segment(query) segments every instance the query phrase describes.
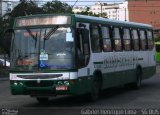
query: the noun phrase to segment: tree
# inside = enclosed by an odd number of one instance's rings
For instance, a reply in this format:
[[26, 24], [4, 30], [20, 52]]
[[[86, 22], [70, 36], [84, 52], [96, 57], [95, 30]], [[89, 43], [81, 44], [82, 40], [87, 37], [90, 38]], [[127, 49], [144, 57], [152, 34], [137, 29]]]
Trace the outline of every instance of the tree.
[[155, 37], [155, 42], [160, 42], [160, 34], [157, 34]]
[[22, 0], [19, 2], [21, 3], [17, 5], [11, 12], [6, 14], [1, 18], [0, 19], [0, 28], [1, 26], [0, 31], [0, 39], [2, 39], [5, 31], [6, 30], [10, 28], [13, 28], [14, 19], [17, 17], [22, 16], [37, 14], [39, 14], [44, 13], [42, 9], [38, 7], [35, 3], [31, 1]]
[[90, 16], [94, 16], [98, 17], [100, 16], [90, 11], [90, 7], [86, 7], [85, 10], [86, 11], [77, 12], [76, 14], [86, 15]]
[[4, 54], [5, 52], [2, 46], [3, 46], [2, 43], [2, 42], [4, 35], [5, 30], [9, 27], [9, 23], [8, 20], [2, 17], [0, 19], [0, 54]]
[[81, 12], [77, 12], [77, 14], [85, 15], [98, 17], [102, 17], [107, 18], [107, 15], [104, 13], [100, 14], [102, 13], [96, 14], [91, 11], [90, 12], [90, 7], [86, 7], [86, 10]]
[[14, 18], [21, 16], [32, 15], [36, 14], [40, 14], [44, 13], [42, 9], [38, 7], [35, 3], [31, 1], [21, 0], [20, 4], [19, 4], [13, 9], [11, 13], [7, 14], [9, 15], [10, 25], [12, 28], [13, 24]]
[[45, 4], [44, 4], [42, 8], [44, 12], [49, 14], [54, 13], [74, 13], [72, 11], [72, 7], [66, 3], [63, 3], [59, 1], [55, 0], [56, 1], [48, 2]]

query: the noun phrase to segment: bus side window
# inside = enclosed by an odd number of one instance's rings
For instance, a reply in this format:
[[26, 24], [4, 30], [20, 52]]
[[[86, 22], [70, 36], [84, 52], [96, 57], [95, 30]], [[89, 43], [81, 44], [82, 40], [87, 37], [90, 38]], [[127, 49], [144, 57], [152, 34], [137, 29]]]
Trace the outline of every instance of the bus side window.
[[134, 50], [137, 51], [140, 49], [139, 42], [138, 31], [134, 29], [133, 31], [132, 29], [132, 33], [133, 45]]
[[91, 43], [92, 51], [95, 52], [101, 52], [102, 50], [100, 42], [101, 40], [99, 29], [99, 26], [97, 25], [91, 25]]
[[122, 51], [122, 44], [120, 34], [120, 29], [118, 28], [114, 28], [113, 31], [113, 37], [115, 46], [114, 50], [115, 48], [115, 51]]
[[151, 50], [153, 49], [153, 36], [152, 31], [147, 31], [147, 35], [148, 43], [148, 49]]
[[143, 51], [147, 49], [147, 45], [146, 40], [145, 31], [144, 30], [140, 30], [140, 36], [141, 44], [141, 48]]
[[123, 34], [124, 32], [123, 37], [124, 50], [126, 51], [130, 51], [131, 49], [131, 41], [130, 30], [128, 29], [123, 29]]
[[103, 51], [106, 52], [111, 52], [112, 51], [112, 47], [111, 40], [109, 27], [102, 26], [101, 28], [103, 43]]
[[90, 52], [89, 39], [89, 31], [86, 29], [78, 29], [77, 45], [77, 49], [78, 59], [78, 64], [79, 68], [86, 66], [88, 64], [90, 56]]

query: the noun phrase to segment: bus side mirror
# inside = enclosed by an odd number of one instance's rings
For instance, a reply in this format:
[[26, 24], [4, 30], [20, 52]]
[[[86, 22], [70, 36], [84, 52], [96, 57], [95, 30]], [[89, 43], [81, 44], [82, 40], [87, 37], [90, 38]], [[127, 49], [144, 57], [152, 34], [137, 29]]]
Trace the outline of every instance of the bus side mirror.
[[4, 37], [0, 39], [0, 44], [4, 50], [5, 50], [9, 57], [10, 57], [10, 53], [11, 43], [12, 38], [14, 35], [14, 30], [13, 29], [9, 29], [7, 30], [6, 30], [3, 36], [4, 36]]

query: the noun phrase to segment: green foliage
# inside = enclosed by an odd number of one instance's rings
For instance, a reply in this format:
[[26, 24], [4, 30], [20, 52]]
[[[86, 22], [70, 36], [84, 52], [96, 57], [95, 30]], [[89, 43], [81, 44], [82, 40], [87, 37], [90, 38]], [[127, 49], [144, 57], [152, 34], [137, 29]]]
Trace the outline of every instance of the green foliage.
[[44, 4], [42, 8], [44, 12], [48, 14], [53, 13], [72, 13], [72, 7], [69, 5], [65, 3], [63, 3], [59, 1], [55, 0], [56, 1], [48, 2], [45, 4]]
[[[3, 18], [2, 16], [0, 19], [0, 39], [2, 39], [4, 35], [5, 30], [6, 30], [9, 25], [8, 20], [4, 19]], [[5, 53], [4, 49], [0, 46], [0, 54], [4, 54]]]
[[[0, 39], [2, 39], [4, 35], [5, 30], [10, 29], [8, 28], [13, 28], [14, 19], [19, 16], [23, 16], [27, 15], [38, 14], [43, 13], [43, 10], [40, 8], [33, 2], [32, 1], [28, 2], [24, 0], [22, 0], [11, 12], [6, 14], [1, 18], [0, 19], [0, 28], [1, 26], [0, 31]], [[3, 52], [2, 48], [0, 48], [0, 52]]]
[[159, 34], [155, 36], [155, 42], [160, 42], [160, 34]]
[[[20, 0], [20, 2], [11, 12], [6, 14], [1, 18], [0, 19], [0, 40], [3, 36], [5, 31], [6, 30], [10, 28], [13, 28], [14, 20], [16, 17], [30, 15], [41, 14], [60, 13], [58, 14], [62, 13], [73, 13], [72, 10], [72, 6], [68, 5], [67, 3], [63, 3], [63, 2], [57, 0], [50, 2], [48, 2], [41, 7], [38, 7], [34, 2], [26, 0]], [[106, 15], [104, 14], [100, 15], [102, 14], [95, 14], [92, 12], [88, 10], [91, 8], [87, 7], [86, 10], [86, 11], [76, 13], [79, 14], [92, 16], [96, 16], [98, 17], [103, 16], [101, 17], [106, 17]], [[0, 51], [1, 53], [1, 49], [0, 47]]]
[[96, 14], [92, 12], [91, 12], [89, 7], [86, 7], [86, 10], [81, 12], [77, 12], [77, 14], [85, 15], [98, 17], [102, 17], [107, 18], [107, 15], [104, 13], [100, 14], [102, 13]]
[[37, 6], [34, 2], [30, 1], [29, 2], [24, 0], [19, 3], [21, 4], [19, 4], [14, 8], [10, 14], [7, 15], [9, 15], [10, 25], [12, 28], [14, 21], [14, 20], [16, 17], [29, 15], [40, 14], [44, 13], [42, 9]]

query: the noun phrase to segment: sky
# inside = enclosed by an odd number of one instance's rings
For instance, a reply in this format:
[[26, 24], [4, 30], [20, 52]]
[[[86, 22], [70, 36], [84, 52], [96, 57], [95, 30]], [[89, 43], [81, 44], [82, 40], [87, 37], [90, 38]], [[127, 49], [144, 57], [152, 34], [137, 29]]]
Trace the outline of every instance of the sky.
[[[116, 2], [120, 3], [124, 1], [125, 0], [61, 0], [59, 1], [65, 2], [70, 5], [74, 5], [75, 3], [75, 6], [89, 6], [93, 5], [97, 2], [105, 3], [103, 2], [108, 3], [118, 3]], [[48, 2], [46, 1], [51, 1], [53, 0], [35, 0], [36, 1], [40, 1], [42, 4], [42, 1], [43, 1], [43, 4], [45, 1]], [[20, 0], [7, 0], [9, 1], [18, 1]], [[8, 1], [6, 0], [4, 0], [6, 1]]]
[[[78, 0], [78, 1], [77, 0], [61, 0], [61, 1], [64, 1], [67, 2], [69, 5], [74, 5], [75, 4], [75, 6], [90, 6], [90, 5], [94, 5], [96, 2], [101, 2], [101, 3], [104, 3], [105, 2], [105, 3], [117, 3], [117, 2], [120, 3], [120, 2], [123, 2], [124, 0]], [[74, 1], [74, 2], [71, 2], [71, 1]], [[68, 2], [67, 1], [68, 1]], [[77, 2], [76, 2], [77, 1]], [[76, 4], [75, 3], [76, 3]]]

